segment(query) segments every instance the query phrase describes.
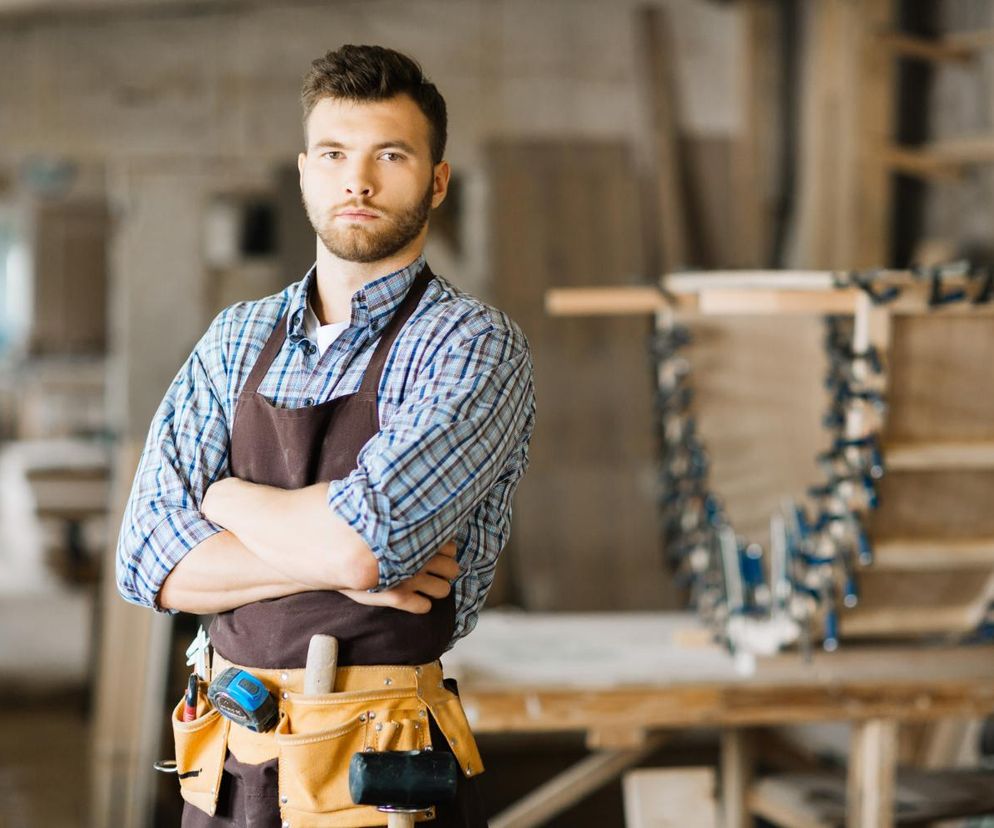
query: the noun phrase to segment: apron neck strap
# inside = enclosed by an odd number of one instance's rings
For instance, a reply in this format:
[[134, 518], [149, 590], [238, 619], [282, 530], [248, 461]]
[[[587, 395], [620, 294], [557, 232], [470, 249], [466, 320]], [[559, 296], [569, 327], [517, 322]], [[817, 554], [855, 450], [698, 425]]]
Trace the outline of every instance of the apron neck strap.
[[257, 392], [259, 385], [267, 373], [276, 356], [281, 349], [286, 337], [288, 310], [281, 317], [275, 328], [266, 342], [262, 351], [256, 361], [243, 387], [242, 393], [251, 394]]
[[[416, 309], [433, 275], [426, 263], [415, 278], [406, 295], [383, 330], [377, 346], [365, 371], [360, 391], [377, 393], [381, 377], [389, 352], [401, 329]], [[287, 316], [288, 312], [285, 312], [267, 341], [244, 385], [243, 392], [249, 394], [255, 393], [279, 352], [286, 338]]]
[[383, 330], [376, 348], [365, 371], [359, 392], [377, 394], [383, 371], [390, 351], [402, 328], [417, 308], [433, 275], [426, 263], [413, 281], [406, 295]]

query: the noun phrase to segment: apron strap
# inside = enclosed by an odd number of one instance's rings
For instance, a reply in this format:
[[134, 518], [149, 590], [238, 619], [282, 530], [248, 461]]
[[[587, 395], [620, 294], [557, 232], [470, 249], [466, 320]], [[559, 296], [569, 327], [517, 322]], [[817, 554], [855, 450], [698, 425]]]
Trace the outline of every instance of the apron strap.
[[[377, 346], [365, 371], [360, 391], [376, 394], [389, 352], [400, 331], [416, 309], [429, 283], [434, 277], [426, 263], [414, 280], [405, 297], [384, 329]], [[287, 318], [288, 310], [282, 316], [265, 344], [250, 373], [241, 393], [250, 394], [255, 393], [281, 349], [286, 338]]]
[[271, 366], [276, 356], [280, 351], [286, 338], [287, 320], [288, 310], [282, 316], [265, 344], [263, 349], [256, 361], [243, 387], [242, 392], [247, 395], [254, 394]]
[[382, 374], [390, 351], [402, 328], [417, 308], [430, 281], [435, 277], [426, 263], [415, 278], [405, 297], [385, 327], [375, 350], [365, 371], [359, 392], [377, 395]]

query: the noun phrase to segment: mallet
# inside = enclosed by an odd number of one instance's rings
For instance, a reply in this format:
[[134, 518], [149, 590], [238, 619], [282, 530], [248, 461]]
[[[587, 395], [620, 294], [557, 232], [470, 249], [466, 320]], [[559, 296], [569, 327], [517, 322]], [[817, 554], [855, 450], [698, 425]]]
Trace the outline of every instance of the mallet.
[[319, 695], [333, 692], [337, 666], [338, 644], [337, 639], [330, 635], [318, 634], [312, 636], [309, 643], [304, 682], [304, 695]]
[[452, 800], [455, 796], [459, 770], [453, 755], [443, 751], [389, 751], [357, 753], [353, 755], [349, 770], [349, 790], [355, 804], [377, 806], [379, 810], [388, 814], [388, 828], [413, 828], [416, 815], [429, 811], [435, 805]]

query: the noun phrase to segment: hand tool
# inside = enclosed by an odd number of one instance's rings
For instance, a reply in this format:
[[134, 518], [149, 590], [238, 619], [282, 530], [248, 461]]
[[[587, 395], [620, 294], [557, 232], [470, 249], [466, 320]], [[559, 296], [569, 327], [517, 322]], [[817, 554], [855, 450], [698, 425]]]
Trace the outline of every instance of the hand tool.
[[428, 812], [438, 804], [451, 801], [455, 796], [459, 771], [454, 756], [446, 751], [393, 751], [357, 753], [353, 755], [349, 769], [349, 790], [355, 804], [371, 805], [388, 814], [388, 828], [413, 828], [417, 814]]
[[212, 682], [208, 689], [208, 698], [221, 714], [232, 721], [255, 732], [265, 732], [275, 726], [278, 716], [278, 706], [276, 700], [264, 684], [249, 672], [235, 667], [229, 667]]

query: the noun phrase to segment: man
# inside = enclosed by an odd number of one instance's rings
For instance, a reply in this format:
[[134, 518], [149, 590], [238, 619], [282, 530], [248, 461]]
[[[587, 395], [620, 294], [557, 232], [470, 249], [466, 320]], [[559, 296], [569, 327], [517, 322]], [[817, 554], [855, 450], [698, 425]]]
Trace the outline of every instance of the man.
[[[297, 157], [303, 202], [317, 236], [315, 265], [304, 278], [274, 296], [231, 306], [218, 315], [175, 379], [154, 418], [124, 518], [116, 559], [119, 589], [126, 599], [164, 612], [218, 613], [211, 627], [215, 668], [229, 664], [249, 669], [280, 698], [282, 718], [275, 737], [216, 725], [201, 706], [196, 725], [174, 720], [186, 825], [384, 824], [340, 799], [342, 762], [330, 763], [331, 745], [305, 760], [303, 768], [336, 763], [335, 776], [297, 795], [294, 750], [315, 743], [295, 705], [310, 636], [323, 632], [339, 639], [340, 681], [359, 692], [328, 696], [329, 716], [342, 716], [340, 700], [371, 698], [363, 681], [392, 685], [377, 723], [372, 710], [346, 720], [363, 723], [359, 749], [403, 749], [428, 745], [419, 716], [428, 719], [432, 747], [454, 752], [463, 769], [456, 803], [438, 806], [435, 825], [485, 825], [473, 778], [482, 768], [451, 683], [426, 687], [441, 654], [473, 628], [509, 530], [511, 497], [525, 468], [534, 415], [531, 359], [524, 336], [509, 318], [430, 273], [422, 255], [430, 213], [446, 196], [450, 170], [444, 159], [447, 111], [442, 97], [411, 58], [381, 47], [345, 46], [313, 62], [302, 89], [306, 149]], [[317, 735], [339, 731], [326, 720]], [[352, 821], [321, 821], [330, 812]]]

